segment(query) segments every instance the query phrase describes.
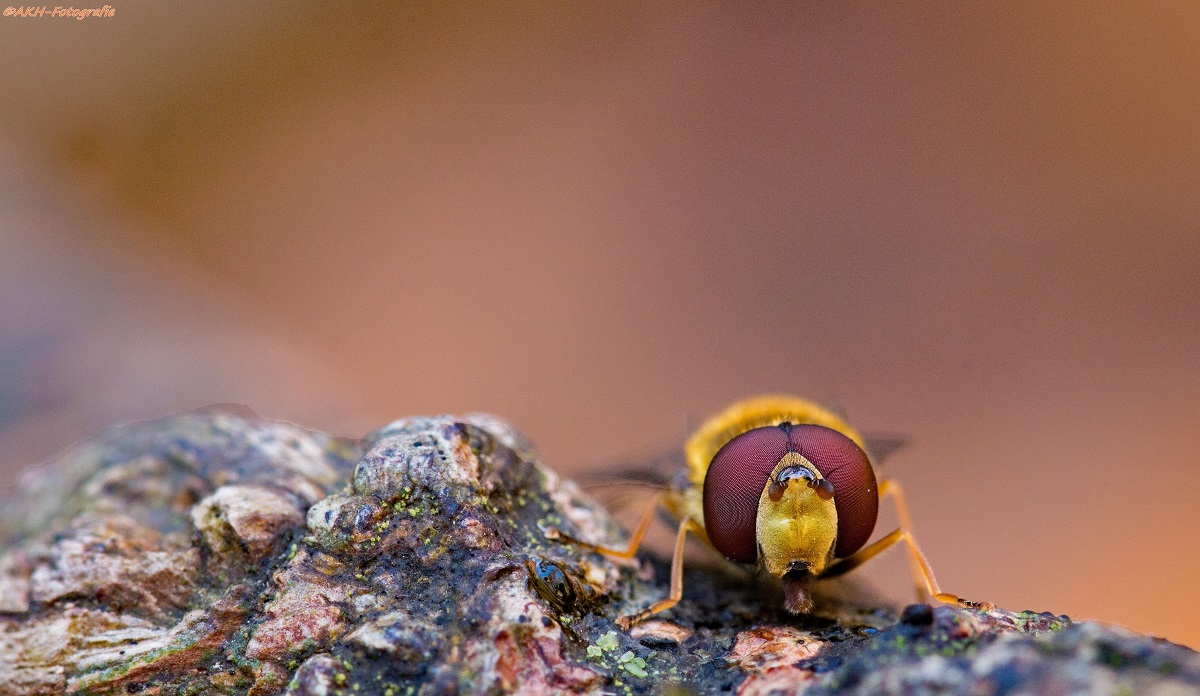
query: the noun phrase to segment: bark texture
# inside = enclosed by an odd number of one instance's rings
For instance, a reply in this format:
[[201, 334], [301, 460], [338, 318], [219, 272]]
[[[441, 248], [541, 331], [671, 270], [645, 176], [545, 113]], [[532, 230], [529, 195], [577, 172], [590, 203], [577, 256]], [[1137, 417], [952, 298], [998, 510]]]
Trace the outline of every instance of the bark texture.
[[347, 694], [561, 693], [916, 694], [1200, 694], [1200, 655], [1184, 647], [1111, 627], [1048, 614], [914, 605], [900, 614], [865, 600], [819, 594], [816, 613], [801, 618], [784, 614], [754, 586], [710, 571], [689, 571], [684, 601], [671, 611], [622, 633], [612, 621], [666, 595], [666, 568], [655, 562], [616, 564], [577, 545], [548, 539], [548, 527], [596, 544], [621, 545], [624, 537], [605, 510], [542, 464], [524, 437], [494, 416], [405, 418], [355, 443], [260, 418], [240, 409], [216, 408], [119, 428], [26, 475], [0, 517], [0, 694]]

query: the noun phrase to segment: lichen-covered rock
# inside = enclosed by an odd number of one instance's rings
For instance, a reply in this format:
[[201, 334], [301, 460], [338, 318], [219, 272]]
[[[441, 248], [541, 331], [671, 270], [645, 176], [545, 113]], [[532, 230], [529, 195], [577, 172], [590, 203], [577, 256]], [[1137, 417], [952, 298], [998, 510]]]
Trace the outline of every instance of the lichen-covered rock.
[[19, 494], [5, 502], [0, 529], [7, 546], [0, 564], [0, 694], [124, 693], [245, 693], [259, 676], [243, 652], [252, 623], [259, 622], [273, 567], [281, 567], [290, 545], [303, 536], [306, 508], [342, 485], [360, 454], [357, 443], [346, 443], [290, 425], [262, 421], [247, 413], [214, 409], [117, 429], [22, 478]]
[[115, 430], [28, 475], [0, 518], [0, 695], [109, 693], [295, 695], [502, 693], [959, 693], [963, 694], [1200, 693], [1200, 656], [1183, 647], [1112, 628], [1049, 615], [914, 605], [898, 616], [890, 607], [818, 594], [818, 612], [806, 617], [785, 616], [750, 585], [715, 571], [687, 571], [684, 602], [625, 633], [612, 620], [666, 595], [662, 562], [615, 564], [580, 546], [547, 539], [548, 527], [595, 544], [620, 545], [623, 536], [603, 509], [540, 463], [526, 439], [502, 421], [486, 415], [404, 419], [352, 443], [229, 409], [211, 409]]

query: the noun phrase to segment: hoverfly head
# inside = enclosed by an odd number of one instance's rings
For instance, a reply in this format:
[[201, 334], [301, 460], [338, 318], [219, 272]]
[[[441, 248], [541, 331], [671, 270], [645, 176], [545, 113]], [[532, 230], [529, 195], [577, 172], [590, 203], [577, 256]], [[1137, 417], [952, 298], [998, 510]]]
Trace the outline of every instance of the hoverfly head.
[[820, 575], [836, 558], [847, 557], [863, 545], [874, 527], [878, 502], [875, 478], [867, 456], [853, 440], [836, 430], [815, 424], [781, 424], [755, 428], [734, 436], [713, 456], [704, 484], [705, 527], [712, 545], [734, 561], [757, 564], [765, 571], [783, 581], [789, 610], [805, 611], [811, 606], [806, 581]]

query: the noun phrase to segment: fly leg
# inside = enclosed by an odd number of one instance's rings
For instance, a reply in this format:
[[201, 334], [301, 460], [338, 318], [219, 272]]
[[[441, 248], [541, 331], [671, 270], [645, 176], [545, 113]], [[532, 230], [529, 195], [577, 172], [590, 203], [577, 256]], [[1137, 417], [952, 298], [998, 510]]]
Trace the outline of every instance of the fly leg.
[[[880, 499], [890, 496], [894, 501], [900, 528], [907, 531], [911, 538], [914, 528], [907, 506], [903, 490], [897, 481], [885, 478], [879, 481], [879, 493]], [[929, 597], [926, 590], [926, 577], [932, 577], [931, 573], [927, 575], [922, 569], [922, 559], [914, 539], [906, 548], [909, 564], [910, 574], [912, 578], [918, 602], [926, 602]]]
[[556, 528], [549, 528], [542, 530], [546, 537], [553, 540], [563, 540], [586, 548], [611, 558], [626, 560], [631, 559], [635, 556], [663, 499], [664, 493], [660, 492], [653, 497], [639, 521], [631, 536], [627, 545], [624, 549], [611, 548], [589, 543], [569, 535]]
[[900, 541], [904, 541], [912, 553], [911, 557], [916, 559], [924, 589], [937, 601], [988, 611], [995, 608], [992, 603], [967, 600], [953, 594], [941, 591], [931, 568], [928, 562], [908, 530], [902, 526], [852, 555], [833, 564], [820, 575], [821, 579], [839, 576], [860, 566]]
[[654, 614], [669, 609], [678, 603], [682, 595], [682, 577], [684, 544], [690, 524], [689, 518], [685, 516], [679, 524], [672, 562], [670, 591], [668, 597], [655, 603], [648, 607], [631, 615], [619, 617], [616, 621], [617, 626], [625, 630]]
[[[693, 525], [689, 517], [684, 516], [679, 523], [672, 561], [670, 592], [668, 597], [653, 604], [649, 607], [630, 615], [619, 617], [615, 622], [623, 631], [654, 614], [668, 609], [677, 604], [682, 595], [682, 577], [684, 544], [687, 532]], [[643, 514], [625, 549], [616, 549], [588, 543], [570, 536], [554, 528], [544, 530], [547, 537], [553, 539], [559, 539], [579, 545], [606, 556], [617, 559], [630, 559], [634, 557], [649, 528], [664, 497], [664, 492], [655, 495]]]

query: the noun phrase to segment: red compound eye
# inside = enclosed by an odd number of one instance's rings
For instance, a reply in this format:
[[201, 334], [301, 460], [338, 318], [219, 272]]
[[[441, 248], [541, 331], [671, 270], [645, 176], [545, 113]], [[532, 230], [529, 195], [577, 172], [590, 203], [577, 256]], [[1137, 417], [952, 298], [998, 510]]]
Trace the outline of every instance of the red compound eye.
[[706, 531], [714, 547], [733, 560], [752, 564], [757, 558], [756, 523], [758, 503], [771, 472], [787, 452], [795, 451], [812, 463], [833, 486], [835, 504], [838, 515], [838, 537], [835, 548], [836, 557], [847, 557], [863, 546], [874, 529], [878, 510], [878, 498], [875, 477], [866, 454], [848, 437], [832, 429], [811, 424], [793, 425], [784, 424], [753, 429], [734, 437], [717, 452], [708, 469], [704, 485], [703, 498]]
[[770, 473], [789, 450], [790, 445], [788, 433], [779, 427], [772, 426], [754, 429], [736, 436], [722, 447], [713, 458], [707, 472], [704, 484], [703, 499], [706, 532], [713, 546], [729, 558], [744, 563], [752, 563], [757, 559], [756, 520], [758, 504]]

